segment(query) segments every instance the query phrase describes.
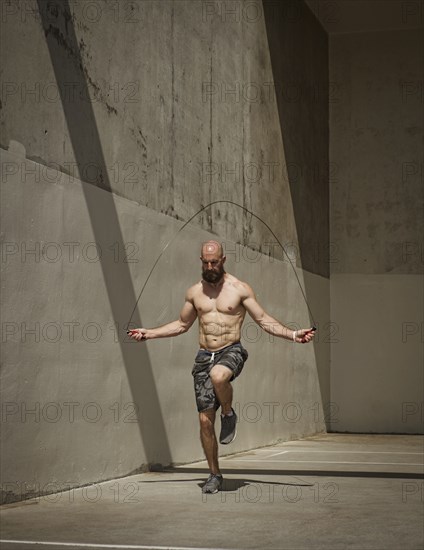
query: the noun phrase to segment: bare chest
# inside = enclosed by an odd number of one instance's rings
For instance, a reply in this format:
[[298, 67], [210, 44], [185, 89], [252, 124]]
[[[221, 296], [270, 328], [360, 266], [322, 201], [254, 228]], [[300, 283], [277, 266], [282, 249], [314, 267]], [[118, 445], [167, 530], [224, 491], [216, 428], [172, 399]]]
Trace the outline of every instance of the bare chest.
[[239, 295], [235, 292], [230, 292], [227, 290], [223, 289], [219, 292], [215, 292], [199, 293], [194, 300], [194, 304], [199, 315], [216, 312], [227, 314], [238, 314], [243, 308]]

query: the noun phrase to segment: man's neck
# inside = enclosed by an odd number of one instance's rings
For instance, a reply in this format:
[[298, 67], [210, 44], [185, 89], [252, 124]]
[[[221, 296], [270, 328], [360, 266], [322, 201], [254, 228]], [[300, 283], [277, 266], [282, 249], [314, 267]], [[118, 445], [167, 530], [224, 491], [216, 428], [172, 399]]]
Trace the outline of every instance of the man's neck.
[[214, 283], [206, 281], [207, 280], [203, 279], [204, 282], [209, 285], [213, 288], [216, 289], [220, 287], [224, 282], [225, 278], [225, 272], [224, 272], [220, 280]]

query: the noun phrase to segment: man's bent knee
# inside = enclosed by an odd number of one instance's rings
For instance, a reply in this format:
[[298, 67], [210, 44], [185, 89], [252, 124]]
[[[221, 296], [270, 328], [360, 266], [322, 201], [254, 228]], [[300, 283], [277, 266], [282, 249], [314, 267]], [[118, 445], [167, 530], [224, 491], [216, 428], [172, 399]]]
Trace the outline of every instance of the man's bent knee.
[[230, 368], [223, 365], [216, 364], [210, 371], [210, 377], [213, 384], [221, 384], [230, 381], [233, 376], [233, 372]]

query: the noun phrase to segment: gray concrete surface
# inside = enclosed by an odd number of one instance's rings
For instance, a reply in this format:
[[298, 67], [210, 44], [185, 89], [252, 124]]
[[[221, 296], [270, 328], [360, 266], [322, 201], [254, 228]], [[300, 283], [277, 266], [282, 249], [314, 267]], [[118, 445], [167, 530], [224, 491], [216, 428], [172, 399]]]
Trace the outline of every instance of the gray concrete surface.
[[[333, 39], [328, 76], [328, 37], [303, 2], [291, 3], [294, 12], [282, 2], [237, 2], [238, 15], [224, 13], [229, 4], [182, 1], [140, 2], [116, 12], [116, 2], [68, 2], [45, 2], [42, 18], [35, 3], [3, 3], [1, 36], [5, 86], [1, 114], [3, 149], [13, 140], [24, 146], [2, 153], [6, 162], [2, 180], [4, 240], [10, 247], [2, 266], [5, 293], [2, 397], [9, 407], [2, 433], [3, 483], [98, 482], [145, 468], [147, 464], [188, 462], [203, 456], [198, 439], [181, 440], [181, 434], [197, 430], [189, 372], [196, 344], [195, 331], [175, 341], [149, 343], [142, 352], [118, 336], [158, 250], [200, 206], [214, 199], [234, 199], [263, 216], [285, 244], [294, 245], [296, 267], [320, 327], [315, 347], [298, 350], [246, 331], [244, 338], [254, 345], [248, 365], [272, 365], [236, 387], [245, 422], [233, 449], [240, 451], [325, 430], [326, 420], [333, 429], [422, 432], [422, 311], [414, 296], [421, 296], [422, 242], [419, 223], [422, 176], [421, 129], [416, 123], [422, 113], [421, 36], [418, 30], [346, 35]], [[161, 292], [146, 291], [135, 320], [148, 326], [166, 322], [178, 312], [185, 285], [199, 274], [187, 250], [212, 234], [233, 245], [231, 268], [253, 285], [264, 305], [271, 304], [270, 313], [286, 322], [303, 323], [309, 317], [295, 281], [280, 251], [266, 231], [238, 210], [217, 208], [199, 218], [195, 231], [189, 229], [152, 279]], [[260, 244], [271, 240], [271, 253], [250, 261], [234, 243]], [[332, 237], [341, 236], [336, 249], [329, 238], [329, 183], [332, 187]], [[95, 244], [105, 253], [99, 261], [88, 258]], [[333, 293], [331, 322], [329, 265], [333, 259]], [[278, 423], [269, 419], [269, 402], [277, 404]], [[328, 139], [330, 131], [333, 165], [328, 173]], [[76, 420], [71, 422], [69, 403], [76, 403]], [[136, 264], [124, 263], [127, 255], [135, 252]], [[414, 10], [423, 3], [401, 3]], [[367, 277], [357, 280], [350, 276], [358, 271]], [[332, 375], [330, 396], [330, 345], [332, 349]], [[72, 259], [70, 243], [76, 243], [76, 257]], [[271, 263], [274, 250], [280, 262]]]
[[326, 31], [331, 35], [344, 33], [365, 32], [377, 32], [398, 29], [402, 30], [415, 29], [423, 26], [423, 0], [418, 0], [407, 3], [403, 0], [380, 0], [376, 1], [358, 0], [333, 0], [330, 4], [317, 0], [305, 0], [307, 5], [311, 9]]
[[[422, 74], [424, 58], [423, 2], [413, 4], [421, 14], [421, 18], [406, 14], [398, 5], [396, 29], [376, 31], [330, 34], [330, 81], [333, 87], [330, 102], [330, 160], [334, 170], [330, 188], [330, 240], [333, 252], [330, 281], [331, 321], [337, 329], [331, 351], [331, 399], [341, 406], [338, 422], [331, 425], [331, 429], [351, 432], [424, 433], [423, 377], [424, 309], [424, 196], [423, 103]], [[385, 13], [385, 3], [364, 2], [363, 30], [372, 19], [366, 16], [365, 4]], [[409, 25], [415, 20], [422, 28]]]
[[424, 275], [377, 274], [373, 275], [355, 274], [336, 274], [331, 277], [331, 320], [339, 328], [331, 348], [332, 365], [331, 376], [331, 400], [338, 404], [338, 414], [330, 424], [330, 429], [336, 431], [362, 432], [411, 433], [422, 434], [424, 430], [424, 325], [423, 321], [424, 301]]
[[333, 96], [330, 100], [330, 159], [335, 170], [331, 179], [330, 240], [337, 246], [336, 261], [330, 263], [331, 274], [349, 274], [422, 275], [424, 271], [422, 242], [424, 229], [422, 210], [424, 201], [423, 170], [424, 155], [422, 145], [424, 112], [421, 82], [424, 59], [424, 21], [420, 29], [412, 29], [332, 35], [329, 40], [330, 50], [330, 79], [333, 89]]
[[202, 495], [200, 487], [207, 475], [205, 463], [200, 462], [183, 466], [172, 471], [141, 474], [1, 507], [2, 550], [49, 548], [53, 550], [87, 548], [178, 548], [321, 550], [421, 550], [423, 546], [423, 498], [424, 438], [420, 436], [346, 435], [333, 434], [317, 436], [233, 455], [220, 461], [225, 480], [223, 491], [214, 495]]
[[[128, 339], [124, 331], [135, 301], [159, 253], [184, 223], [52, 169], [47, 175], [43, 165], [25, 159], [25, 150], [15, 142], [13, 151], [0, 150], [3, 166], [10, 172], [2, 183], [1, 217], [4, 229], [4, 260], [2, 264], [2, 387], [1, 474], [3, 494], [16, 490], [14, 480], [36, 482], [43, 486], [50, 481], [72, 482], [74, 486], [111, 479], [139, 471], [153, 464], [187, 463], [204, 458], [200, 442], [191, 370], [198, 345], [197, 322], [186, 335], [139, 344]], [[270, 338], [247, 315], [241, 338], [250, 355], [243, 373], [234, 384], [234, 401], [241, 420], [239, 434], [231, 450], [236, 452], [324, 431], [328, 412], [329, 344], [323, 331], [312, 346], [294, 346], [292, 342]], [[146, 287], [133, 320], [136, 326], [156, 326], [178, 318], [186, 289], [200, 279], [199, 245], [215, 235], [189, 225], [164, 253]], [[295, 277], [287, 261], [279, 261], [262, 254], [246, 255], [244, 247], [228, 241], [228, 271], [253, 286], [259, 301], [274, 317], [299, 326], [309, 323], [308, 312]], [[302, 284], [307, 275], [311, 308], [319, 312], [325, 327], [329, 310], [328, 279], [296, 269]], [[98, 225], [95, 229], [90, 222], [90, 207]]]
[[[209, 201], [226, 197], [252, 208], [267, 220], [285, 244], [300, 241], [302, 259], [308, 270], [328, 277], [325, 245], [328, 241], [328, 50], [326, 33], [304, 3], [300, 1], [294, 15], [278, 2], [267, 2], [270, 13], [259, 0], [239, 0], [233, 5], [218, 1], [176, 0], [136, 0], [129, 5], [113, 0], [41, 2], [41, 16], [36, 1], [27, 3], [13, 0], [3, 9], [1, 41], [3, 76], [6, 85], [1, 113], [3, 148], [12, 138], [24, 144], [29, 158], [46, 165], [55, 165], [67, 173], [77, 171], [83, 180], [172, 217], [185, 220]], [[262, 244], [270, 238], [266, 228], [253, 226], [240, 210], [219, 207], [193, 221], [193, 225], [235, 242]], [[276, 27], [285, 41], [277, 51], [268, 40], [267, 24]], [[284, 125], [280, 123], [276, 96], [286, 104]], [[272, 253], [281, 258], [282, 250], [274, 246]], [[324, 245], [318, 258], [315, 249]]]
[[[326, 33], [302, 1], [294, 18], [277, 2], [245, 1], [237, 3], [235, 18], [227, 3], [190, 0], [97, 1], [24, 2], [14, 0], [2, 4], [1, 51], [4, 83], [0, 119], [3, 162], [2, 193], [2, 233], [8, 252], [2, 266], [4, 282], [3, 394], [5, 421], [2, 433], [2, 484], [12, 488], [14, 480], [71, 480], [76, 485], [109, 479], [144, 469], [149, 465], [189, 462], [204, 456], [198, 439], [182, 439], [184, 433], [198, 432], [190, 370], [197, 345], [196, 328], [177, 340], [148, 342], [143, 348], [125, 340], [124, 329], [138, 293], [159, 251], [192, 215], [212, 200], [232, 200], [260, 215], [292, 252], [292, 259], [312, 308], [323, 328], [321, 344], [303, 350], [270, 341], [250, 325], [242, 336], [250, 352], [251, 376], [236, 388], [240, 407], [250, 406], [244, 417], [257, 428], [240, 434], [233, 450], [244, 450], [325, 430], [325, 413], [329, 398], [329, 346], [326, 329], [329, 321], [328, 238], [328, 53]], [[229, 244], [228, 269], [254, 287], [261, 302], [282, 322], [310, 327], [311, 321], [295, 278], [282, 251], [267, 228], [236, 207], [217, 205], [196, 218], [160, 262], [134, 316], [135, 326], [152, 326], [176, 319], [186, 288], [199, 279], [197, 252], [200, 240], [213, 236]], [[279, 422], [268, 421], [268, 401], [276, 404], [280, 413]], [[300, 416], [280, 415], [291, 402]], [[243, 244], [263, 252], [246, 256]], [[279, 30], [285, 36], [283, 45], [274, 39]], [[281, 101], [285, 102], [284, 124], [280, 119]], [[267, 364], [266, 375], [254, 366]], [[12, 141], [17, 148], [5, 152]]]

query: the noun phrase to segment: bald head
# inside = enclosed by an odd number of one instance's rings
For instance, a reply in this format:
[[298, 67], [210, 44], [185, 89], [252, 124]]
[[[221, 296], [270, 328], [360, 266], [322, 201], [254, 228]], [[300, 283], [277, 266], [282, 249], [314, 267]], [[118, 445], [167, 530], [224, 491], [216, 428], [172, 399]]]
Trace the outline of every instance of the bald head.
[[201, 256], [204, 257], [207, 255], [213, 255], [217, 257], [218, 258], [222, 258], [223, 256], [223, 249], [221, 243], [218, 242], [213, 240], [209, 240], [209, 241], [202, 243], [201, 252]]

